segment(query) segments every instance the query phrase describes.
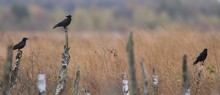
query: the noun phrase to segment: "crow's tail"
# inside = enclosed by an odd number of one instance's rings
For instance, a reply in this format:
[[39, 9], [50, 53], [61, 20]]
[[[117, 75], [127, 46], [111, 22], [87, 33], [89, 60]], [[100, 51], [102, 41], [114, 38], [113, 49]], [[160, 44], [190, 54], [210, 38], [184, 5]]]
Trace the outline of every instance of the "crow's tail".
[[13, 50], [16, 50], [18, 48], [15, 46], [14, 45]]
[[194, 61], [193, 65], [195, 65], [200, 61], [197, 60], [195, 61]]
[[57, 27], [57, 26], [56, 24], [53, 28], [53, 29]]

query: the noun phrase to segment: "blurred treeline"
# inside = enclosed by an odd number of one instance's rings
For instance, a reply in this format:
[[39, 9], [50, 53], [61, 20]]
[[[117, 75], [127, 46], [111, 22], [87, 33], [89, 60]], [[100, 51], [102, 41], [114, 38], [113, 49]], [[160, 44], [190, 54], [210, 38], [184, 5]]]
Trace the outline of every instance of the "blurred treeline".
[[65, 15], [72, 14], [73, 18], [72, 24], [69, 28], [76, 30], [108, 30], [112, 31], [117, 30], [125, 30], [131, 28], [145, 28], [154, 29], [159, 26], [178, 25], [187, 25], [191, 27], [208, 29], [209, 28], [215, 29], [220, 28], [220, 0], [158, 0], [0, 0], [0, 30], [14, 29], [15, 30], [19, 29], [24, 30], [46, 30], [51, 29], [54, 24], [65, 18]]

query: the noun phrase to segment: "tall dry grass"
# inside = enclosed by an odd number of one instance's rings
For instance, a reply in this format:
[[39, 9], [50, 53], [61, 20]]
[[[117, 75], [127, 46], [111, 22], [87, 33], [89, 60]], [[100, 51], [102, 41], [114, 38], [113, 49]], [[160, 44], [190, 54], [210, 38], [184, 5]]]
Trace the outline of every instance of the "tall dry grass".
[[[188, 57], [188, 65], [192, 75], [194, 75], [194, 70], [200, 66], [198, 64], [196, 68], [192, 68], [192, 64], [195, 59], [204, 48], [208, 48], [208, 56], [205, 62], [205, 68], [201, 83], [199, 86], [195, 84], [194, 78], [192, 76], [192, 83], [191, 87], [192, 95], [211, 95], [216, 95], [216, 92], [220, 90], [218, 66], [219, 66], [220, 49], [220, 33], [217, 31], [202, 32], [185, 28], [171, 28], [169, 29], [160, 29], [152, 31], [144, 30], [146, 31], [134, 30], [134, 47], [138, 88], [139, 88], [140, 93], [143, 93], [141, 70], [139, 63], [142, 57], [144, 58], [147, 71], [147, 77], [150, 82], [151, 83], [152, 66], [154, 65], [156, 73], [159, 77], [159, 93], [165, 95], [177, 95], [181, 94], [182, 74], [182, 57], [185, 53]], [[73, 94], [74, 80], [78, 64], [81, 68], [81, 78], [79, 87], [81, 95], [84, 89], [88, 89], [93, 95], [122, 95], [122, 88], [121, 77], [122, 73], [127, 72], [127, 68], [128, 62], [126, 50], [126, 44], [128, 40], [129, 33], [96, 33], [92, 32], [88, 33], [74, 33], [71, 31], [69, 36], [70, 54], [71, 57], [68, 71], [66, 87], [64, 95], [69, 95]], [[38, 33], [24, 32], [16, 32], [8, 31], [0, 34], [0, 63], [1, 77], [3, 74], [3, 66], [6, 55], [6, 47], [9, 42], [17, 43], [19, 41], [25, 36], [29, 38], [26, 46], [23, 50], [23, 55], [20, 67], [19, 76], [16, 88], [11, 90], [12, 95], [37, 95], [37, 75], [40, 73], [45, 73], [47, 82], [47, 95], [53, 95], [56, 87], [59, 71], [61, 64], [61, 54], [63, 50], [63, 46], [65, 42], [64, 33], [60, 32], [42, 32]], [[206, 68], [213, 65], [215, 68], [216, 72], [210, 74]], [[150, 85], [150, 89], [152, 92], [152, 83]]]

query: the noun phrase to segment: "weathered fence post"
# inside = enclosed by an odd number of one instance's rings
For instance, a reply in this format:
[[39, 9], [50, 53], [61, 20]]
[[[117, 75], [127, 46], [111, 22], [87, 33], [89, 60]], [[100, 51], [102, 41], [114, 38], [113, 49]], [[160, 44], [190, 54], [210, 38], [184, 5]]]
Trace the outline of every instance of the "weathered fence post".
[[22, 55], [22, 50], [18, 49], [18, 51], [16, 57], [16, 63], [14, 69], [12, 70], [11, 79], [11, 83], [10, 87], [14, 88], [16, 84], [18, 76], [18, 72], [21, 59]]
[[7, 51], [7, 58], [4, 68], [4, 75], [3, 80], [4, 78], [3, 83], [3, 95], [10, 95], [10, 76], [12, 64], [13, 50], [13, 46], [11, 43], [9, 46], [8, 44]]
[[134, 46], [133, 38], [133, 34], [131, 31], [130, 36], [127, 44], [127, 48], [129, 63], [129, 70], [128, 68], [129, 72], [129, 77], [130, 81], [129, 79], [130, 83], [129, 81], [130, 84], [129, 85], [130, 91], [129, 91], [131, 95], [138, 95], [137, 87], [136, 83], [135, 70], [135, 62], [134, 55], [133, 44]]
[[204, 67], [202, 66], [198, 69], [200, 70], [196, 70], [194, 74], [194, 78], [196, 82], [195, 83], [193, 87], [193, 88], [195, 95], [196, 95], [200, 92], [201, 88], [200, 90], [201, 87], [201, 84], [200, 83], [202, 78], [203, 72]]
[[38, 77], [38, 83], [39, 95], [45, 95], [46, 91], [46, 83], [45, 76], [47, 75], [43, 74], [39, 74]]
[[70, 58], [69, 51], [70, 48], [68, 44], [68, 33], [66, 29], [63, 30], [65, 30], [65, 34], [66, 42], [64, 46], [64, 53], [62, 53], [62, 54], [61, 69], [59, 73], [59, 75], [58, 86], [57, 84], [55, 95], [59, 95], [60, 94], [63, 89], [64, 91], [65, 81], [66, 81], [65, 77], [66, 79], [67, 67], [69, 63]]
[[78, 90], [80, 79], [80, 67], [79, 65], [76, 73], [76, 77], [74, 87], [74, 95], [78, 95]]
[[183, 86], [182, 95], [190, 95], [190, 84], [189, 75], [189, 71], [187, 69], [187, 57], [185, 54], [183, 57], [183, 67], [182, 65], [183, 72], [182, 70], [183, 76], [183, 81], [182, 88]]
[[125, 72], [123, 75], [122, 73], [122, 84], [123, 82], [122, 86], [124, 87], [122, 87], [123, 93], [123, 95], [129, 95], [129, 91], [128, 80]]
[[152, 77], [153, 83], [154, 95], [158, 95], [158, 77], [155, 73], [155, 69], [153, 65], [153, 72]]
[[198, 83], [199, 85], [199, 81], [200, 81], [203, 74], [204, 65], [203, 67], [203, 65], [199, 68], [198, 72], [197, 81], [198, 79]]
[[142, 58], [140, 62], [141, 67], [142, 71], [142, 75], [144, 86], [144, 95], [149, 95], [148, 80], [147, 82], [146, 69], [144, 63], [144, 59]]

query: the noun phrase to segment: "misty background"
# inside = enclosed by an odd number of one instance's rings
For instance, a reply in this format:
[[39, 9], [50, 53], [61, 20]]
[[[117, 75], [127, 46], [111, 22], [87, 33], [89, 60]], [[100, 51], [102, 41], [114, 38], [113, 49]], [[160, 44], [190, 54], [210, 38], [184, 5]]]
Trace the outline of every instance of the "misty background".
[[9, 30], [19, 30], [36, 31], [40, 30], [46, 31], [52, 28], [54, 24], [55, 24], [66, 18], [64, 16], [71, 14], [72, 16], [72, 23], [68, 28], [78, 31], [125, 31], [131, 28], [151, 29], [155, 29], [162, 26], [166, 26], [183, 25], [188, 26], [193, 28], [210, 29], [220, 29], [220, 0], [0, 0], [0, 31]]

